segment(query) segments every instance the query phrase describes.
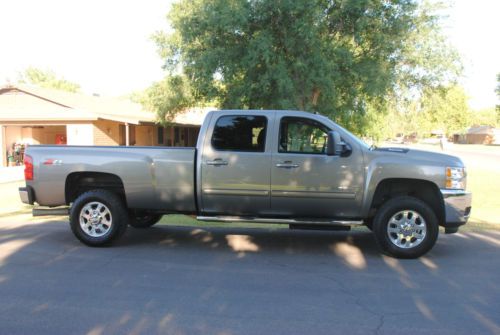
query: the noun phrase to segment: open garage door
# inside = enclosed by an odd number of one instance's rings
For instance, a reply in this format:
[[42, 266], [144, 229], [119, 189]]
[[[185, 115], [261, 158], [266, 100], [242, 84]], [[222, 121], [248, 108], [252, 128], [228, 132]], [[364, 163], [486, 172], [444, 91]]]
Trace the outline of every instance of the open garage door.
[[46, 144], [51, 145], [63, 145], [67, 144], [67, 130], [65, 125], [22, 125], [17, 126], [3, 126], [3, 130], [2, 143], [3, 150], [2, 166], [17, 166], [23, 164], [25, 146], [32, 145]]

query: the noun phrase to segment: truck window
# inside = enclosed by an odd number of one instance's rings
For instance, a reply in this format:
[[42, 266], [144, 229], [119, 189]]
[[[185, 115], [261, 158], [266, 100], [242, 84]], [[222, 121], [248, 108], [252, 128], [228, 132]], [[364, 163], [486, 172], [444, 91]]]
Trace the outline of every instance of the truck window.
[[326, 148], [328, 128], [317, 121], [305, 118], [289, 117], [285, 117], [281, 119], [280, 125], [279, 146], [278, 151], [281, 153], [293, 153], [316, 154], [326, 154]]
[[265, 152], [265, 146], [267, 122], [267, 118], [263, 116], [245, 116], [239, 115], [237, 116], [223, 116], [218, 119], [215, 125], [211, 141], [213, 148], [217, 150], [228, 151]]

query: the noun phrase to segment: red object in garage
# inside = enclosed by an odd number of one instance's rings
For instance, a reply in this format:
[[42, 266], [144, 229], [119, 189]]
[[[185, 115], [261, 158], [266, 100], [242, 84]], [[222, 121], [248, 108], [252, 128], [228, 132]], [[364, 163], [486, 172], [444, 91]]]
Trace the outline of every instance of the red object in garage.
[[67, 139], [66, 135], [62, 134], [57, 134], [56, 137], [55, 141], [56, 145], [66, 145], [67, 143]]

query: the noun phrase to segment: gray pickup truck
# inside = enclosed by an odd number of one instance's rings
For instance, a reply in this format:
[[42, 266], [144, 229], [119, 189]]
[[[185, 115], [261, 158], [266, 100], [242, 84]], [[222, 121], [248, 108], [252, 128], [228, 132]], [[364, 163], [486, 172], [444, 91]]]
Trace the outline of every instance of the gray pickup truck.
[[443, 226], [446, 233], [453, 233], [468, 220], [471, 208], [471, 194], [466, 191], [466, 172], [463, 162], [455, 156], [402, 148], [372, 148], [326, 117], [305, 112], [254, 110], [226, 110], [209, 112], [201, 128], [196, 148], [136, 147], [30, 146], [25, 156], [25, 187], [19, 189], [23, 203], [36, 204], [34, 215], [62, 213], [69, 214], [71, 229], [79, 240], [92, 247], [108, 244], [123, 234], [128, 225], [138, 228], [150, 227], [159, 221], [162, 215], [174, 213], [195, 214], [200, 221], [279, 223], [298, 229], [347, 230], [356, 225], [365, 225], [374, 232], [375, 238], [382, 251], [395, 257], [412, 258], [421, 256], [432, 248], [438, 238], [439, 226]]

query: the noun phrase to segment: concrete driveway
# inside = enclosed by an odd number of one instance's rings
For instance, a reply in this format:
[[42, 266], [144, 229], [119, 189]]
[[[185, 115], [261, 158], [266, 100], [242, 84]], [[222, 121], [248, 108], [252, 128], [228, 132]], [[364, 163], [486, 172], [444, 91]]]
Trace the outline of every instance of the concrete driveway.
[[28, 214], [0, 219], [0, 334], [12, 334], [317, 334], [500, 334], [500, 231], [441, 235], [437, 244], [430, 254], [417, 260], [398, 260], [380, 255], [371, 234], [362, 230], [347, 233], [225, 228], [196, 229], [183, 227], [161, 226], [142, 231], [130, 229], [117, 245], [110, 248], [88, 248], [75, 240], [66, 221], [30, 221]]

